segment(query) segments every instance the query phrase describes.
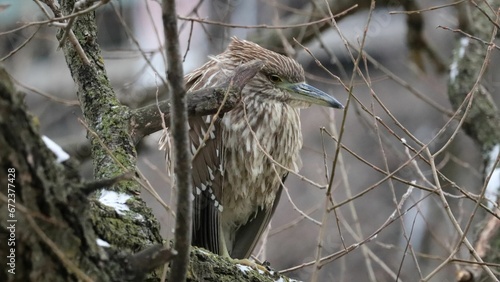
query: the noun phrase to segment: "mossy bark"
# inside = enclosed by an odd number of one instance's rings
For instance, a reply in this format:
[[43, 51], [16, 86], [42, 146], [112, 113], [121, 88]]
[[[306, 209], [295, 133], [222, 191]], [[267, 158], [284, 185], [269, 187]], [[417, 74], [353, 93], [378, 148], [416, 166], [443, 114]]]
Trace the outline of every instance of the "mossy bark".
[[[460, 34], [454, 53], [453, 61], [451, 65], [450, 76], [448, 87], [448, 97], [455, 111], [461, 107], [460, 119], [466, 113], [462, 127], [469, 137], [480, 147], [485, 165], [483, 172], [483, 179], [486, 179], [490, 171], [486, 171], [486, 164], [491, 163], [497, 157], [491, 155], [493, 148], [500, 145], [500, 114], [496, 105], [484, 83], [485, 76], [480, 77], [481, 73], [489, 67], [489, 54], [495, 48], [487, 43], [496, 37], [498, 31], [494, 33], [494, 24], [490, 21], [496, 19], [496, 15], [491, 12], [488, 6], [500, 8], [500, 0], [479, 2], [478, 7], [473, 7], [469, 2], [461, 5], [470, 5], [470, 20], [463, 25], [463, 31], [475, 38]], [[497, 229], [495, 235], [489, 234], [490, 238], [488, 252], [483, 254], [482, 260], [489, 263], [500, 264], [500, 249], [495, 246], [500, 246], [500, 230], [497, 223]], [[482, 272], [480, 266], [474, 265], [465, 267], [461, 270], [465, 277], [470, 277], [470, 281], [486, 281], [491, 279]], [[483, 212], [479, 215], [484, 217], [484, 222], [497, 221], [499, 212], [495, 208], [492, 214]], [[484, 230], [488, 224], [481, 224], [474, 233], [480, 236], [484, 232], [492, 232]], [[466, 112], [467, 105], [472, 98], [469, 110]], [[477, 273], [483, 273], [484, 277], [479, 278]], [[500, 187], [496, 187], [498, 192]]]
[[[88, 220], [89, 210], [86, 195], [81, 193], [82, 184], [66, 178], [63, 166], [55, 163], [54, 154], [47, 149], [33, 123], [33, 118], [27, 114], [23, 98], [20, 94], [15, 92], [6, 72], [0, 68], [0, 145], [1, 165], [0, 178], [5, 189], [1, 188], [0, 211], [0, 234], [3, 250], [12, 229], [6, 229], [13, 223], [15, 227], [15, 245], [9, 246], [15, 249], [15, 274], [8, 272], [6, 256], [2, 255], [0, 260], [3, 270], [0, 274], [0, 281], [62, 281], [85, 280], [85, 278], [107, 281], [114, 272], [101, 273], [101, 264], [106, 265], [103, 255], [96, 244], [92, 223]], [[11, 190], [7, 190], [7, 173], [13, 171], [10, 179], [13, 179]], [[4, 199], [14, 190], [15, 202], [8, 202]], [[15, 208], [13, 213], [6, 213], [8, 203], [12, 203]], [[16, 222], [7, 222], [13, 218]]]
[[[95, 179], [109, 179], [136, 169], [137, 156], [134, 143], [129, 133], [129, 122], [131, 115], [130, 109], [119, 102], [111, 86], [105, 70], [103, 60], [100, 49], [97, 43], [97, 29], [94, 12], [79, 16], [73, 23], [72, 30], [76, 39], [90, 62], [86, 63], [77, 49], [73, 41], [66, 39], [62, 47], [67, 64], [77, 87], [77, 93], [88, 130], [87, 137], [91, 142], [91, 148]], [[140, 186], [138, 182], [130, 180], [121, 182], [105, 189], [128, 195], [130, 199], [125, 203], [130, 210], [119, 213], [97, 201], [102, 191], [98, 191], [90, 206], [91, 210], [91, 220], [99, 237], [114, 246], [119, 246], [122, 251], [138, 252], [148, 246], [163, 242], [159, 233], [159, 225], [151, 211], [140, 197]], [[72, 12], [75, 1], [65, 1], [62, 7], [63, 14], [68, 14]], [[58, 35], [61, 39], [62, 30]]]

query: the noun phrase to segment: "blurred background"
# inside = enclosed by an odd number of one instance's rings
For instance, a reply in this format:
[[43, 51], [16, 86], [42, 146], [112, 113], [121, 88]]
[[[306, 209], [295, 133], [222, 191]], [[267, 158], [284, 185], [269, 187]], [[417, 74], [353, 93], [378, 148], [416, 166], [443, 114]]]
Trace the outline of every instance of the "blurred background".
[[[337, 19], [338, 29], [329, 25], [316, 31], [310, 36], [301, 33], [295, 38], [310, 50], [310, 54], [292, 40], [278, 47], [266, 40], [269, 30], [256, 25], [285, 25], [291, 17], [312, 18], [319, 1], [278, 0], [274, 1], [185, 0], [177, 2], [179, 16], [239, 25], [247, 28], [235, 28], [179, 19], [180, 37], [186, 73], [207, 62], [207, 55], [222, 53], [231, 36], [246, 38], [294, 57], [304, 66], [309, 83], [332, 95], [345, 104], [349, 94], [341, 83], [352, 87], [353, 100], [346, 112], [313, 106], [302, 111], [302, 126], [304, 139], [302, 176], [324, 186], [329, 182], [338, 138], [342, 129], [342, 148], [336, 167], [331, 199], [340, 206], [325, 213], [326, 190], [315, 186], [297, 176], [289, 176], [285, 185], [290, 196], [284, 193], [263, 244], [254, 252], [259, 259], [269, 261], [275, 270], [285, 270], [291, 278], [308, 281], [316, 270], [320, 281], [397, 281], [416, 281], [430, 273], [448, 257], [460, 239], [436, 194], [417, 188], [410, 189], [410, 182], [427, 187], [434, 182], [431, 167], [420, 160], [407, 164], [410, 158], [401, 138], [416, 149], [421, 148], [410, 137], [409, 133], [435, 153], [447, 142], [459, 123], [453, 120], [436, 139], [437, 134], [449, 120], [452, 109], [447, 97], [448, 72], [458, 35], [437, 26], [457, 28], [459, 9], [453, 6], [423, 12], [423, 36], [436, 57], [415, 55], [414, 46], [409, 46], [407, 15], [393, 12], [403, 10], [400, 1], [378, 1], [372, 14], [368, 8], [369, 1], [341, 1], [331, 10], [360, 4], [345, 16]], [[47, 19], [34, 1], [0, 0], [0, 57], [22, 92], [26, 93], [26, 102], [32, 114], [38, 118], [41, 132], [59, 143], [79, 161], [79, 171], [84, 179], [92, 179], [92, 169], [85, 129], [78, 119], [82, 117], [76, 95], [76, 89], [55, 36], [57, 29], [46, 24], [29, 26], [14, 32], [7, 32], [30, 23]], [[161, 9], [158, 1], [114, 0], [96, 11], [99, 28], [99, 38], [107, 71], [117, 94], [125, 104], [136, 107], [154, 102], [156, 90], [165, 74]], [[480, 149], [460, 130], [444, 153], [439, 156], [437, 169], [451, 179], [440, 184], [450, 194], [448, 201], [458, 222], [465, 225], [475, 203], [459, 194], [455, 187], [477, 194], [483, 185]], [[166, 202], [172, 204], [169, 183], [163, 153], [157, 150], [158, 133], [145, 138], [139, 146], [139, 168]], [[172, 238], [172, 217], [147, 191], [142, 194], [161, 223], [164, 238]], [[483, 80], [490, 92], [497, 95], [500, 90], [499, 56], [497, 51]], [[430, 281], [454, 281], [459, 265], [450, 263], [435, 274]], [[369, 84], [358, 75], [352, 80], [354, 69], [351, 51], [355, 59], [364, 40], [364, 50], [372, 59], [361, 60], [359, 66]], [[322, 246], [320, 257], [333, 257], [318, 270], [311, 266], [300, 266], [316, 260], [319, 240]], [[416, 7], [423, 9], [451, 2], [421, 0]], [[399, 179], [386, 179], [384, 171], [392, 172], [406, 164], [393, 175]], [[457, 258], [469, 259], [466, 249], [458, 251]], [[351, 245], [362, 243], [345, 254], [336, 256]], [[352, 44], [348, 49], [339, 34]], [[165, 98], [160, 90], [159, 98]], [[320, 62], [320, 67], [311, 54]]]

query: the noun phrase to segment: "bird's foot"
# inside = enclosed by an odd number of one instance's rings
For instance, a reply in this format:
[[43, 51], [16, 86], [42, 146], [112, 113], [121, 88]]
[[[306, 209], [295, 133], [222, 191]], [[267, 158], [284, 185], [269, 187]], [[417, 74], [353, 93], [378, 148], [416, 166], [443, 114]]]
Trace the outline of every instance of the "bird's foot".
[[262, 265], [248, 259], [233, 259], [233, 262], [236, 264], [241, 265], [241, 266], [246, 269], [240, 269], [243, 271], [249, 270], [245, 268], [249, 267], [252, 268], [262, 273], [271, 274], [270, 269], [268, 265]]

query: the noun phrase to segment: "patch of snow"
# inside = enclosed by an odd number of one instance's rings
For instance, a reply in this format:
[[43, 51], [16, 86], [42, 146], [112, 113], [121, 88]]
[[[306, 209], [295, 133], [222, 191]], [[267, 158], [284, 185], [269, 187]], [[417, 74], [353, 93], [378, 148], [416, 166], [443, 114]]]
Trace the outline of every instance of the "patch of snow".
[[135, 217], [135, 219], [139, 221], [144, 222], [144, 217], [140, 214], [136, 214]]
[[[464, 37], [460, 39], [460, 47], [458, 51], [458, 58], [456, 59], [461, 59], [465, 54], [465, 50], [466, 48], [469, 44], [469, 39], [465, 37]], [[454, 60], [450, 67], [450, 82], [454, 82], [458, 73], [458, 65], [457, 61], [459, 60]]]
[[252, 270], [252, 268], [248, 266], [239, 264], [236, 265], [241, 272], [245, 273], [251, 270]]
[[499, 194], [500, 188], [500, 167], [493, 167], [495, 163], [497, 157], [500, 151], [500, 145], [496, 145], [489, 154], [489, 161], [486, 170], [487, 174], [493, 171], [489, 180], [487, 184], [485, 193], [485, 197], [488, 201], [487, 206], [492, 209], [497, 200]]
[[99, 238], [97, 238], [96, 241], [97, 245], [103, 247], [110, 247], [111, 245], [106, 241]]
[[125, 211], [129, 211], [129, 207], [125, 204], [127, 200], [131, 198], [132, 197], [128, 195], [123, 193], [118, 193], [114, 191], [103, 190], [99, 198], [99, 201], [103, 204], [110, 207], [114, 208], [118, 214], [123, 215]]
[[281, 277], [278, 279], [274, 281], [277, 282], [287, 282], [285, 281], [292, 282], [301, 282], [303, 281], [293, 279], [285, 280]]
[[70, 157], [60, 146], [48, 137], [46, 136], [42, 136], [42, 139], [46, 145], [56, 156], [56, 162], [61, 163], [69, 159]]
[[197, 251], [206, 255], [208, 255], [210, 254], [206, 251], [202, 249], [198, 249]]

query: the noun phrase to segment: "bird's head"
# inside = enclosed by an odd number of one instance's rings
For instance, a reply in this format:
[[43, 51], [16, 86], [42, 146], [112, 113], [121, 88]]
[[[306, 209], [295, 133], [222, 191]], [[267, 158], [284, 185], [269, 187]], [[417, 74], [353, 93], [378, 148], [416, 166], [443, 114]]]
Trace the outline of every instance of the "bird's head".
[[246, 87], [253, 88], [252, 95], [259, 95], [258, 99], [262, 98], [275, 100], [283, 102], [295, 107], [307, 107], [313, 104], [335, 108], [344, 109], [343, 105], [330, 95], [306, 83], [304, 73], [303, 67], [294, 60], [290, 58], [264, 48], [254, 43], [247, 41], [238, 39], [233, 37], [231, 42], [226, 51], [230, 53], [230, 57], [235, 65], [248, 62], [254, 60], [261, 60], [265, 62], [264, 66], [258, 74], [248, 83]]

